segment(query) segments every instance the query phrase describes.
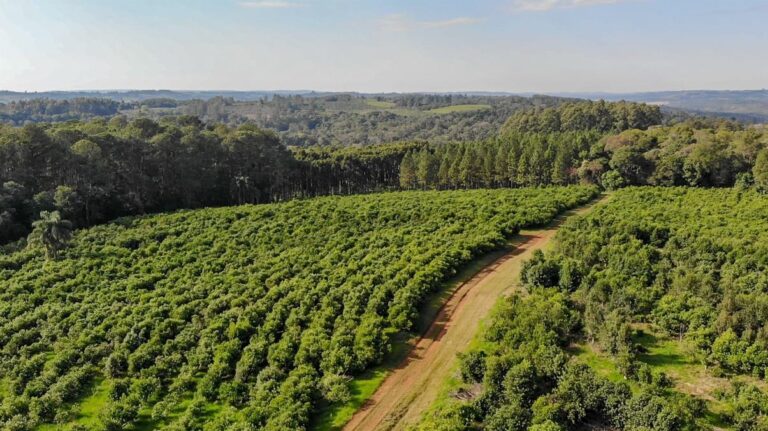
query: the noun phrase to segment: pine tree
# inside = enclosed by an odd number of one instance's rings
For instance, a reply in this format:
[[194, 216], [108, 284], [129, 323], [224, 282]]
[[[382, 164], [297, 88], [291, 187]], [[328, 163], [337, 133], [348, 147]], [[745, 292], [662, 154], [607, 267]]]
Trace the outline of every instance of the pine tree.
[[416, 169], [416, 174], [419, 186], [420, 186], [424, 189], [435, 186], [436, 181], [437, 171], [438, 167], [437, 160], [433, 154], [427, 148], [423, 148], [419, 154]]
[[508, 147], [505, 142], [499, 142], [494, 161], [495, 165], [494, 170], [494, 179], [497, 184], [503, 186], [509, 185], [508, 165], [509, 151]]
[[403, 158], [400, 165], [400, 184], [402, 188], [406, 189], [410, 189], [414, 188], [417, 182], [416, 175], [416, 165], [415, 167], [413, 152], [408, 152]]
[[516, 178], [516, 183], [521, 186], [526, 186], [530, 185], [530, 176], [529, 168], [527, 160], [527, 156], [525, 154], [521, 154], [517, 166], [515, 178]]
[[564, 149], [560, 149], [557, 153], [554, 160], [551, 178], [552, 183], [557, 185], [561, 185], [569, 183], [568, 179], [569, 159]]
[[437, 176], [438, 180], [438, 184], [440, 188], [447, 188], [450, 184], [450, 177], [451, 157], [451, 153], [447, 152], [448, 153], [444, 154], [441, 160]]

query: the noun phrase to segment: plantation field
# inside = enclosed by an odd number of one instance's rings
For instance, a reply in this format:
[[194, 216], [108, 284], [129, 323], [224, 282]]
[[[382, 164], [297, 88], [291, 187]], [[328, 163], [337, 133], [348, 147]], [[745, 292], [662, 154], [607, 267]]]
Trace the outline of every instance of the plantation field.
[[235, 430], [253, 426], [269, 430], [304, 429], [321, 403], [343, 403], [351, 398], [349, 378], [380, 362], [391, 347], [393, 334], [409, 330], [417, 319], [422, 301], [456, 271], [476, 257], [497, 248], [522, 227], [544, 224], [561, 212], [594, 198], [594, 188], [567, 187], [561, 188], [390, 193], [347, 197], [330, 197], [268, 205], [208, 209], [126, 219], [76, 233], [72, 245], [56, 260], [46, 260], [41, 250], [30, 249], [0, 257], [0, 377], [6, 382], [0, 418], [8, 429], [124, 428], [135, 424], [138, 429]]

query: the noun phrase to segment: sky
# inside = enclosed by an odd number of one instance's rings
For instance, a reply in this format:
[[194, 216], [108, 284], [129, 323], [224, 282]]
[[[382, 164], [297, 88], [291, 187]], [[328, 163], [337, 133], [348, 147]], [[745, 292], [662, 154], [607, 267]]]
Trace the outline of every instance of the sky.
[[389, 92], [502, 91], [515, 92], [626, 92], [704, 89], [760, 89], [768, 87], [768, 0], [235, 0], [0, 0], [0, 90], [31, 91], [115, 89], [235, 90], [295, 90]]

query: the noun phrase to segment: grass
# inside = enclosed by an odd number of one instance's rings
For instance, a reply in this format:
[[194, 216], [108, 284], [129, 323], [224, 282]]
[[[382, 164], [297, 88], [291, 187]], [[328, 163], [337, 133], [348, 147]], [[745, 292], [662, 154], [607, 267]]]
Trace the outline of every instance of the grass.
[[696, 384], [707, 378], [707, 373], [705, 367], [691, 358], [682, 342], [650, 332], [646, 327], [634, 337], [634, 341], [644, 347], [648, 351], [637, 356], [639, 360], [665, 373], [674, 379], [679, 384]]
[[[106, 407], [109, 401], [109, 382], [100, 376], [93, 383], [89, 392], [75, 406], [77, 412], [74, 420], [66, 424], [43, 424], [36, 427], [36, 431], [56, 431], [75, 424], [84, 426], [90, 429], [100, 429], [101, 425], [100, 414]], [[159, 429], [174, 422], [180, 418], [194, 399], [194, 394], [190, 392], [174, 407], [166, 419], [162, 421], [153, 420], [151, 417], [152, 407], [142, 409], [139, 413], [139, 419], [133, 429], [137, 431], [149, 431]], [[212, 419], [225, 409], [225, 406], [214, 403], [206, 403], [202, 417]]]
[[[705, 400], [707, 407], [707, 411], [704, 417], [700, 418], [704, 425], [718, 429], [729, 429], [723, 416], [730, 409], [727, 404], [716, 399], [714, 395], [717, 389], [727, 389], [730, 385], [730, 381], [743, 381], [760, 385], [757, 379], [747, 376], [735, 376], [730, 379], [713, 376], [709, 369], [693, 358], [684, 342], [658, 334], [647, 325], [636, 325], [637, 334], [633, 339], [647, 351], [637, 356], [640, 361], [651, 366], [654, 371], [664, 373], [674, 381], [674, 390]], [[569, 352], [580, 361], [587, 365], [600, 375], [614, 382], [626, 381], [634, 391], [639, 389], [639, 385], [623, 378], [612, 358], [588, 344], [578, 344], [570, 347]]]
[[445, 114], [467, 112], [482, 110], [491, 108], [491, 106], [486, 104], [464, 104], [462, 105], [455, 105], [437, 108], [432, 109], [427, 111], [428, 113], [437, 114]]
[[101, 379], [97, 379], [90, 394], [80, 403], [80, 411], [76, 423], [91, 427], [96, 427], [99, 423], [99, 416], [108, 402], [109, 384], [107, 380]]
[[347, 403], [321, 406], [315, 420], [310, 429], [317, 431], [339, 430], [345, 425], [358, 409], [362, 407], [389, 374], [390, 370], [398, 364], [408, 353], [410, 345], [405, 340], [394, 343], [393, 350], [388, 356], [384, 363], [379, 366], [366, 371], [353, 379], [350, 383], [350, 389], [352, 397]]
[[[99, 415], [104, 409], [108, 402], [109, 386], [108, 381], [102, 378], [97, 378], [93, 383], [90, 390], [80, 402], [77, 406], [78, 411], [75, 420], [71, 423], [85, 426], [90, 429], [98, 429], [100, 424]], [[62, 429], [62, 425], [58, 424], [43, 424], [35, 428], [39, 431], [53, 431]]]
[[623, 375], [618, 369], [611, 359], [601, 354], [587, 344], [577, 344], [569, 347], [567, 351], [581, 362], [593, 369], [597, 374], [613, 382], [619, 382], [626, 381]]

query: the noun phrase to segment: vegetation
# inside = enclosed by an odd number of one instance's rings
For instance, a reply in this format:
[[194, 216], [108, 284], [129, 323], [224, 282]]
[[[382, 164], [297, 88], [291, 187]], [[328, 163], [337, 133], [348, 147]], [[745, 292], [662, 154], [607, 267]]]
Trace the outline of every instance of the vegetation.
[[500, 137], [479, 142], [424, 146], [409, 150], [401, 164], [400, 183], [402, 188], [440, 188], [528, 186], [554, 184], [597, 184], [610, 191], [632, 185], [728, 187], [738, 184], [749, 186], [755, 181], [762, 190], [768, 188], [768, 129], [761, 127], [746, 128], [725, 122], [715, 127], [704, 124], [682, 123], [668, 127], [653, 127], [646, 130], [631, 129], [615, 134], [606, 134], [596, 130], [561, 132], [525, 132], [508, 129]]
[[[388, 193], [346, 197], [328, 197], [264, 205], [185, 211], [164, 215], [120, 219], [106, 225], [76, 232], [69, 247], [58, 251], [58, 260], [46, 260], [38, 247], [0, 256], [0, 380], [7, 383], [0, 408], [0, 418], [5, 428], [22, 430], [53, 422], [62, 427], [97, 425], [110, 431], [140, 424], [145, 430], [163, 426], [184, 430], [264, 429], [269, 430], [304, 429], [319, 403], [343, 402], [351, 397], [349, 378], [379, 362], [390, 348], [392, 334], [411, 328], [423, 299], [455, 270], [478, 255], [500, 246], [522, 226], [545, 223], [563, 210], [593, 198], [596, 188], [569, 187], [565, 188]], [[104, 400], [101, 389], [106, 386], [109, 394], [96, 419], [79, 402]]]
[[[168, 118], [158, 122], [144, 118], [130, 121], [117, 115], [108, 121], [97, 119], [86, 123], [30, 124], [20, 127], [0, 127], [0, 245], [26, 236], [40, 213], [57, 211], [76, 227], [87, 227], [121, 216], [199, 207], [270, 202], [317, 195], [363, 193], [402, 188], [462, 188], [573, 184], [579, 180], [575, 170], [601, 137], [597, 130], [553, 134], [506, 133], [503, 137], [479, 143], [440, 145], [415, 142], [353, 147], [285, 147], [276, 134], [251, 125], [231, 127], [220, 124], [205, 125], [197, 117], [185, 116]], [[646, 112], [642, 106], [621, 104], [614, 109], [631, 114], [636, 111]], [[427, 109], [446, 100], [435, 98], [414, 101]], [[586, 175], [584, 182], [599, 183], [599, 176], [597, 167]], [[329, 103], [354, 103], [355, 99], [337, 98]], [[271, 103], [293, 103], [276, 97]], [[142, 102], [162, 104], [162, 99]]]
[[525, 97], [515, 96], [487, 96], [411, 94], [399, 95], [318, 94], [314, 93], [287, 95], [264, 93], [244, 94], [236, 93], [217, 95], [208, 93], [192, 94], [180, 94], [172, 92], [127, 92], [123, 93], [76, 94], [74, 98], [66, 99], [66, 94], [40, 95], [50, 97], [32, 99], [9, 96], [11, 102], [4, 105], [0, 103], [0, 121], [20, 126], [32, 122], [52, 122], [76, 120], [88, 120], [98, 117], [108, 119], [120, 113], [130, 119], [147, 118], [157, 120], [185, 115], [196, 116], [209, 124], [224, 123], [233, 126], [249, 123], [276, 132], [284, 143], [291, 146], [332, 145], [367, 145], [409, 140], [430, 140], [436, 142], [482, 139], [495, 136], [509, 116], [520, 109], [553, 106], [570, 99], [542, 96]]
[[[466, 429], [479, 422], [483, 429], [533, 429], [544, 424], [574, 430], [585, 422], [623, 429], [692, 429], [701, 426], [707, 408], [705, 400], [718, 407], [718, 419], [740, 430], [758, 430], [765, 424], [765, 396], [750, 378], [765, 379], [766, 361], [765, 312], [768, 273], [767, 200], [751, 189], [629, 188], [616, 193], [611, 200], [585, 217], [571, 221], [559, 231], [555, 249], [547, 254], [538, 253], [523, 269], [522, 280], [532, 294], [523, 299], [511, 298], [496, 315], [484, 346], [467, 354], [462, 361], [462, 376], [466, 385], [482, 382], [482, 388], [470, 402], [453, 400], [424, 422], [425, 429]], [[567, 353], [575, 353], [600, 372], [585, 368], [581, 361], [568, 360]], [[738, 381], [733, 387], [710, 383], [718, 379]], [[709, 375], [709, 386], [698, 387], [702, 375]], [[450, 418], [450, 425], [444, 425], [441, 418]], [[575, 342], [587, 347], [570, 348]], [[682, 382], [677, 391], [668, 389]]]
[[[411, 330], [427, 295], [470, 259], [498, 247], [521, 227], [547, 222], [560, 212], [594, 197], [599, 187], [617, 191], [609, 204], [561, 229], [554, 251], [536, 254], [523, 268], [522, 280], [529, 293], [504, 300], [482, 342], [462, 357], [459, 391], [418, 426], [422, 429], [552, 430], [591, 427], [633, 430], [695, 430], [707, 421], [744, 430], [762, 429], [768, 421], [768, 404], [760, 383], [768, 369], [768, 254], [767, 245], [768, 135], [766, 128], [721, 121], [691, 120], [664, 126], [660, 108], [632, 103], [579, 102], [553, 98], [418, 95], [366, 97], [330, 95], [308, 97], [290, 96], [244, 102], [228, 98], [179, 102], [163, 99], [107, 103], [100, 100], [14, 102], [0, 109], [13, 122], [99, 117], [117, 109], [127, 114], [85, 121], [0, 126], [0, 310], [0, 421], [7, 430], [164, 428], [185, 430], [304, 429], [322, 408], [322, 423], [332, 423], [363, 402], [382, 375], [375, 367], [393, 347], [393, 334]], [[704, 391], [685, 390], [702, 376], [721, 380]], [[148, 213], [257, 203], [264, 204], [125, 218]], [[430, 139], [367, 145], [406, 137]], [[314, 142], [361, 145], [305, 146]], [[373, 193], [399, 189], [423, 192]]]
[[86, 123], [69, 123], [53, 125], [29, 125], [19, 128], [0, 128], [0, 244], [16, 240], [28, 234], [39, 213], [57, 211], [76, 227], [85, 227], [111, 220], [119, 216], [188, 208], [266, 202], [327, 194], [371, 192], [396, 188], [403, 154], [423, 145], [416, 143], [391, 144], [367, 148], [320, 148], [287, 150], [274, 134], [248, 125], [232, 128], [221, 125], [207, 127], [194, 117], [182, 117], [160, 123], [144, 119], [127, 122], [120, 116], [107, 122], [96, 120]]
[[62, 219], [60, 213], [56, 211], [50, 213], [45, 211], [41, 213], [41, 218], [33, 223], [33, 230], [30, 236], [30, 245], [41, 245], [45, 248], [47, 257], [55, 259], [58, 255], [59, 251], [66, 246], [72, 235], [72, 226], [71, 222]]
[[504, 301], [486, 332], [483, 347], [461, 356], [461, 376], [464, 386], [455, 391], [455, 398], [429, 414], [416, 428], [420, 430], [459, 430], [480, 429], [504, 431], [581, 429], [588, 425], [599, 429], [656, 430], [672, 430], [695, 429], [692, 418], [701, 413], [701, 407], [693, 400], [684, 396], [670, 396], [664, 393], [664, 381], [653, 381], [634, 393], [626, 383], [614, 382], [599, 376], [587, 366], [569, 359], [564, 348], [578, 336], [581, 318], [565, 292], [552, 288], [533, 288], [531, 294], [524, 297], [516, 295]]
[[0, 128], [0, 245], [26, 236], [41, 211], [57, 211], [76, 227], [86, 227], [122, 216], [187, 208], [278, 201], [292, 198], [334, 194], [366, 193], [394, 189], [442, 189], [582, 184], [596, 184], [610, 190], [630, 185], [670, 185], [725, 186], [756, 183], [760, 189], [768, 189], [767, 158], [759, 155], [768, 145], [765, 128], [739, 126], [732, 123], [689, 122], [667, 127], [654, 127], [606, 133], [592, 119], [592, 110], [618, 112], [616, 127], [628, 126], [627, 119], [651, 116], [643, 105], [586, 103], [566, 103], [560, 110], [546, 111], [592, 129], [561, 132], [529, 132], [512, 128], [516, 121], [512, 118], [501, 136], [476, 142], [443, 144], [408, 142], [369, 146], [325, 147], [284, 147], [276, 135], [248, 124], [233, 128], [219, 124], [206, 125], [194, 117], [184, 116], [155, 121], [144, 119], [128, 121], [123, 117], [79, 123], [30, 125]]
[[[580, 181], [578, 168], [582, 158], [599, 142], [602, 135], [595, 131], [547, 134], [539, 133], [509, 133], [500, 138], [477, 142], [437, 145], [411, 149], [405, 155], [400, 166], [400, 187], [407, 189], [431, 188], [444, 189], [486, 187], [514, 187], [574, 184]], [[585, 174], [583, 183], [597, 184], [601, 181]]]
[[78, 97], [66, 100], [37, 99], [14, 101], [7, 104], [0, 104], [0, 123], [24, 124], [26, 122], [45, 122], [79, 120], [88, 119], [96, 117], [110, 117], [118, 114], [121, 104], [110, 99], [87, 97]]
[[[330, 145], [370, 145], [400, 141], [427, 140], [438, 143], [484, 139], [496, 136], [507, 118], [516, 111], [538, 107], [555, 106], [568, 99], [543, 96], [524, 97], [514, 96], [499, 97], [451, 95], [391, 95], [371, 97], [349, 94], [337, 94], [312, 97], [300, 96], [278, 96], [258, 102], [240, 102], [218, 98], [205, 101], [190, 102], [180, 107], [175, 112], [198, 116], [205, 121], [235, 123], [252, 122], [261, 127], [275, 130], [286, 144], [291, 146]], [[152, 110], [144, 112], [151, 115], [168, 115], [169, 111]]]
[[451, 105], [432, 109], [427, 112], [435, 114], [447, 114], [457, 112], [468, 112], [486, 109], [492, 109], [491, 105], [479, 104], [464, 104], [460, 105]]
[[601, 132], [621, 131], [632, 129], [645, 129], [651, 126], [661, 124], [663, 119], [660, 109], [656, 106], [626, 102], [619, 102], [609, 103], [602, 101], [597, 102], [583, 101], [571, 101], [557, 106], [520, 111], [512, 115], [505, 124], [502, 130], [502, 134], [509, 131], [526, 132], [558, 132], [595, 130]]

